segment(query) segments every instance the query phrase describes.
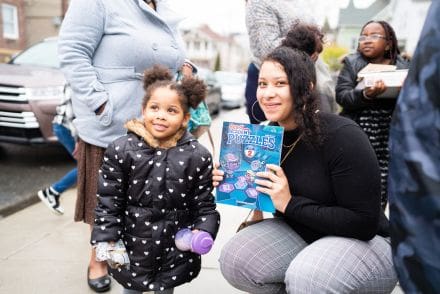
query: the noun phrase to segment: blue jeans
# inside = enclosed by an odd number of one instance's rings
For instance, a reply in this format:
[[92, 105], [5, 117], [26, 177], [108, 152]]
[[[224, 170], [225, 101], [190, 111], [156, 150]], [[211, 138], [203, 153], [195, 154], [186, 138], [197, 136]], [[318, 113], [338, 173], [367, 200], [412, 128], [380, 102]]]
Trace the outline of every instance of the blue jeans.
[[[59, 141], [72, 156], [75, 145], [75, 141], [71, 134], [70, 130], [62, 125], [58, 124], [53, 124], [53, 132], [57, 137]], [[77, 181], [77, 168], [75, 167], [63, 176], [62, 178], [52, 185], [52, 188], [59, 193], [62, 193], [69, 188], [74, 185]]]

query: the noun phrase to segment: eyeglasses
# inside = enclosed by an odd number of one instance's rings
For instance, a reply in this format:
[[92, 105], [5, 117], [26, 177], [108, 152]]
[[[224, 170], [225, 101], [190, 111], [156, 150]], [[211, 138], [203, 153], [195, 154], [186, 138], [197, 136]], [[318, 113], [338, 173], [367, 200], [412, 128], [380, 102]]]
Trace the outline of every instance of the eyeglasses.
[[378, 41], [376, 40], [382, 39], [387, 40], [387, 38], [386, 37], [379, 34], [373, 34], [371, 35], [363, 35], [359, 36], [358, 41], [360, 42], [364, 42], [369, 40], [374, 41]]

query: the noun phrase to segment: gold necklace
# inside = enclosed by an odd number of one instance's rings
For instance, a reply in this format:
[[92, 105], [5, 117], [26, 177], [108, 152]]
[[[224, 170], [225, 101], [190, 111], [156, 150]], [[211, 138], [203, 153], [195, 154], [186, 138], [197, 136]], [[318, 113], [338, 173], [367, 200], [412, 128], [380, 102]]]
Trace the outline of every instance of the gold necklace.
[[292, 144], [288, 145], [283, 144], [281, 145], [285, 148], [291, 148], [292, 146], [297, 144], [297, 142], [301, 136], [299, 136], [297, 140], [295, 140]]
[[291, 145], [287, 146], [286, 146], [283, 144], [284, 147], [290, 148], [289, 149], [288, 151], [281, 161], [280, 165], [280, 167], [287, 158], [293, 150], [302, 137], [303, 135], [302, 133]]

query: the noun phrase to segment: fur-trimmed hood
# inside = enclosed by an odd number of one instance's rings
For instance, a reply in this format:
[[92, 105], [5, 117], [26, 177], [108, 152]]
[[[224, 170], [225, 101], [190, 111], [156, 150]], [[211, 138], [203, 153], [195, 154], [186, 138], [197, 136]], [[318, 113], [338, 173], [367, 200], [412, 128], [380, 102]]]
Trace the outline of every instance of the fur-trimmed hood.
[[150, 132], [145, 128], [144, 122], [138, 119], [133, 119], [125, 123], [124, 127], [130, 132], [132, 132], [143, 138], [145, 142], [154, 148], [159, 148], [168, 149], [176, 146], [180, 143], [188, 142], [186, 141], [190, 140], [195, 139], [187, 130], [186, 128], [182, 128], [172, 137], [168, 140], [164, 142], [160, 142], [152, 136]]

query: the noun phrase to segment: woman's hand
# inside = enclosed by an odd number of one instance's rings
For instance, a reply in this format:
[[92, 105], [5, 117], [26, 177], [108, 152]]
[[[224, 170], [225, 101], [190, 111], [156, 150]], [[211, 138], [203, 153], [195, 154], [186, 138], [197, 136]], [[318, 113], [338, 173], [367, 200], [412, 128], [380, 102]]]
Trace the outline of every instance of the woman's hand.
[[78, 155], [79, 143], [77, 142], [75, 142], [74, 150], [72, 151], [72, 155], [75, 160], [78, 160]]
[[256, 176], [263, 179], [256, 179], [255, 182], [258, 185], [256, 189], [260, 192], [270, 195], [276, 209], [284, 214], [287, 206], [292, 196], [289, 188], [288, 181], [281, 167], [273, 164], [267, 164], [266, 167], [267, 171], [263, 172], [258, 172]]
[[223, 171], [218, 169], [220, 165], [219, 163], [214, 163], [214, 168], [212, 174], [212, 182], [214, 187], [216, 187], [220, 184], [219, 183], [223, 181], [224, 172]]
[[364, 96], [366, 99], [370, 99], [374, 98], [379, 95], [383, 93], [387, 88], [385, 84], [382, 80], [378, 80], [376, 81], [375, 81], [374, 85], [370, 87], [366, 87], [363, 91]]
[[258, 210], [254, 210], [251, 215], [249, 221], [258, 221], [264, 219], [264, 216], [262, 211]]

